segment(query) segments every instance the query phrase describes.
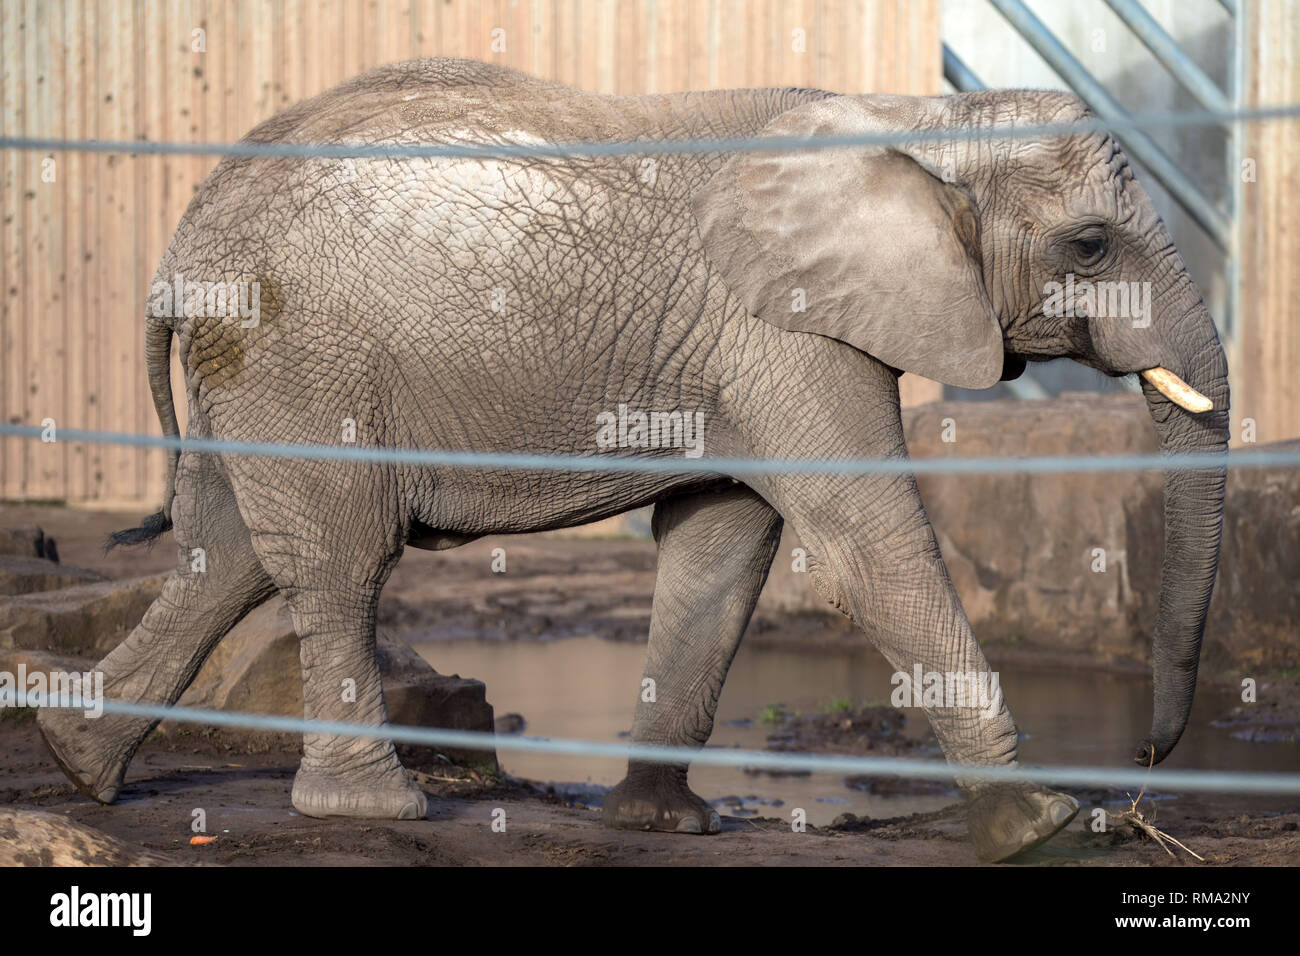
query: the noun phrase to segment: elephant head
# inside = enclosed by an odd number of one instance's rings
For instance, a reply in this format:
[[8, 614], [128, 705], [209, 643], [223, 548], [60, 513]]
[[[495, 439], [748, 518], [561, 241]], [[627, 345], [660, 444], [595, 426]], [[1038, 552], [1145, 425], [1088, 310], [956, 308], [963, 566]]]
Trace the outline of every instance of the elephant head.
[[[694, 209], [707, 258], [750, 314], [788, 330], [830, 336], [870, 354], [893, 368], [962, 387], [983, 388], [1022, 372], [1026, 363], [1067, 356], [1115, 377], [1138, 372], [1163, 452], [1226, 452], [1228, 392], [1226, 361], [1211, 317], [1150, 201], [1113, 138], [1094, 130], [1037, 139], [997, 136], [998, 127], [1070, 123], [1089, 116], [1078, 98], [1058, 93], [990, 92], [935, 98], [877, 96], [825, 98], [793, 109], [770, 121], [762, 136], [839, 136], [911, 129], [926, 137], [900, 146], [741, 153], [729, 159], [694, 198]], [[1134, 758], [1143, 765], [1164, 759], [1181, 737], [1191, 708], [1206, 615], [1217, 567], [1226, 474], [1222, 468], [1165, 472], [1165, 552], [1158, 614], [1153, 638], [1154, 712], [1151, 731]], [[964, 134], [947, 140], [928, 135], [947, 130]]]

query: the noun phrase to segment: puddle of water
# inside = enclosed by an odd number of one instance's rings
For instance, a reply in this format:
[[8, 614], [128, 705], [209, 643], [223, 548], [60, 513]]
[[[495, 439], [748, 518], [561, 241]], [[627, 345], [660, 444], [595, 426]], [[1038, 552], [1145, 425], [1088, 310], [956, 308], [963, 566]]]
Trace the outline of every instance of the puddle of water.
[[[546, 642], [440, 642], [414, 646], [436, 670], [483, 679], [497, 716], [518, 712], [526, 718], [528, 735], [616, 741], [630, 729], [644, 664], [645, 645], [582, 637]], [[1088, 671], [1020, 669], [1000, 672], [1000, 682], [1022, 735], [1020, 754], [1023, 763], [1126, 766], [1132, 748], [1149, 727], [1151, 691], [1149, 680]], [[887, 701], [892, 690], [889, 664], [866, 643], [852, 649], [796, 649], [742, 645], [724, 687], [710, 745], [762, 749], [771, 727], [758, 719], [769, 705], [780, 704], [787, 712], [822, 713], [832, 700], [847, 699], [857, 704]], [[846, 788], [842, 775], [816, 774], [806, 777], [750, 776], [737, 768], [695, 767], [690, 774], [691, 787], [708, 801], [735, 795], [759, 815], [789, 817], [792, 808], [803, 807], [811, 824], [824, 826], [844, 811], [877, 818], [937, 809], [953, 803], [954, 796], [877, 795]], [[1293, 744], [1249, 744], [1209, 725], [1237, 702], [1229, 695], [1198, 693], [1190, 725], [1176, 751], [1162, 766], [1243, 771], [1288, 771], [1300, 769], [1300, 746]], [[625, 761], [606, 758], [502, 752], [500, 758], [504, 771], [529, 780], [577, 782], [611, 786], [624, 777]], [[927, 726], [923, 714], [909, 711], [908, 732], [919, 736]]]

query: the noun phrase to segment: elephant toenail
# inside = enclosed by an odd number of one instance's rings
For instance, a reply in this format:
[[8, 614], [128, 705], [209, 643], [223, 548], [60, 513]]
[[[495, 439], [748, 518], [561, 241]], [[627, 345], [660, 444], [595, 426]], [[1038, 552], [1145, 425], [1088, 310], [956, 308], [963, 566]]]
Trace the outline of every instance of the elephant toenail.
[[698, 834], [702, 832], [699, 822], [691, 817], [680, 820], [675, 829], [675, 832]]
[[1061, 825], [1067, 822], [1077, 810], [1077, 802], [1070, 798], [1068, 802], [1064, 800], [1056, 802], [1052, 807], [1050, 811], [1050, 816], [1051, 820], [1054, 825]]

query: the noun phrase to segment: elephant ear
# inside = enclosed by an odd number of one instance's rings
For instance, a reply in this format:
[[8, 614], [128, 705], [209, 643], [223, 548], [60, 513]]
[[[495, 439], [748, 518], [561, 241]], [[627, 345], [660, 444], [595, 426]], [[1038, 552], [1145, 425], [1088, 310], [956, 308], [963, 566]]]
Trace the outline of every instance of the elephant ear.
[[[708, 261], [752, 315], [787, 330], [819, 334], [840, 340], [895, 368], [959, 387], [986, 388], [999, 381], [1005, 364], [1001, 330], [982, 279], [978, 212], [963, 190], [945, 183], [915, 158], [897, 148], [853, 147], [771, 153], [741, 153], [731, 158], [693, 198], [693, 208]], [[882, 120], [853, 98], [837, 97], [803, 105], [778, 116], [762, 130], [761, 137], [849, 135], [880, 131]]]

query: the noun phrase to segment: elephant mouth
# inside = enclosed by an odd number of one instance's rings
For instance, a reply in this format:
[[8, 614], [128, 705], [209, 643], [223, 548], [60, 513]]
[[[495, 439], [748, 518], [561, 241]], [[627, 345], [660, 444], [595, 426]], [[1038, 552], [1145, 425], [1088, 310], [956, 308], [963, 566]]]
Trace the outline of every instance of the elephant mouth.
[[1004, 351], [1004, 360], [1003, 369], [999, 381], [1011, 381], [1020, 377], [1026, 369], [1027, 359], [1009, 351]]
[[[1201, 414], [1212, 410], [1214, 406], [1210, 399], [1189, 385], [1176, 374], [1160, 365], [1142, 370], [1138, 373], [1165, 397], [1184, 410], [1194, 414]], [[1026, 370], [1028, 358], [1009, 351], [1004, 351], [1004, 362], [1000, 381], [1010, 381], [1019, 378]], [[1107, 369], [1106, 374], [1117, 377], [1131, 373]]]

